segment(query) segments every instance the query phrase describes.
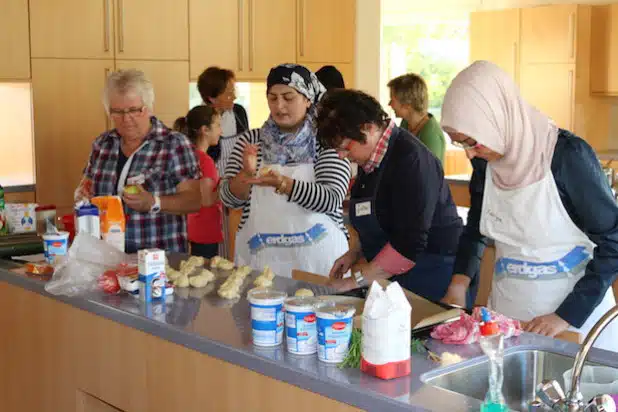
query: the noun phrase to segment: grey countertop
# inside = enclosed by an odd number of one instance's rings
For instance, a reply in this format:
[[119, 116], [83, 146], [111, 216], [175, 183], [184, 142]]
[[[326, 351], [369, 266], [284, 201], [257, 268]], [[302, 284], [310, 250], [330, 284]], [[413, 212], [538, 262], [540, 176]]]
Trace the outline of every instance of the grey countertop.
[[8, 193], [30, 192], [35, 191], [36, 186], [33, 184], [29, 185], [13, 185], [3, 186], [4, 192]]
[[[121, 295], [106, 295], [96, 292], [83, 297], [50, 296], [44, 289], [44, 281], [7, 271], [15, 264], [0, 260], [0, 281], [16, 285], [158, 337], [305, 389], [368, 411], [478, 411], [481, 404], [479, 400], [454, 393], [425, 384], [422, 379], [423, 375], [436, 370], [439, 366], [420, 354], [412, 354], [412, 374], [408, 377], [385, 381], [365, 375], [358, 370], [344, 369], [318, 361], [316, 355], [296, 356], [287, 353], [284, 346], [273, 348], [258, 348], [251, 344], [250, 312], [247, 301], [243, 298], [236, 303], [222, 301], [206, 286], [205, 290], [191, 289], [177, 289], [177, 293], [166, 303], [146, 305], [131, 296]], [[559, 353], [573, 355], [577, 350], [577, 345], [529, 334], [507, 340], [507, 347], [516, 348], [527, 347], [544, 348]], [[430, 349], [438, 353], [446, 351], [458, 354], [466, 359], [478, 357], [482, 353], [477, 345], [451, 346], [429, 341]], [[307, 283], [276, 277], [275, 288], [286, 291], [291, 295], [298, 287], [308, 287]], [[601, 350], [591, 354], [598, 357], [597, 361], [601, 362], [613, 359]], [[243, 291], [248, 288], [248, 280]]]

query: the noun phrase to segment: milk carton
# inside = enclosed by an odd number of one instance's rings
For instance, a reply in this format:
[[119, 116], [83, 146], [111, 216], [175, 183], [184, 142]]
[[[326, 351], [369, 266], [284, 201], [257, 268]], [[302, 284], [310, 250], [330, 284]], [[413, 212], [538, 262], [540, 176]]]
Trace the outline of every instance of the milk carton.
[[144, 249], [138, 251], [138, 269], [139, 295], [140, 299], [145, 301], [160, 300], [164, 300], [166, 295], [165, 286], [166, 282], [165, 265], [166, 259], [164, 250], [156, 249]]

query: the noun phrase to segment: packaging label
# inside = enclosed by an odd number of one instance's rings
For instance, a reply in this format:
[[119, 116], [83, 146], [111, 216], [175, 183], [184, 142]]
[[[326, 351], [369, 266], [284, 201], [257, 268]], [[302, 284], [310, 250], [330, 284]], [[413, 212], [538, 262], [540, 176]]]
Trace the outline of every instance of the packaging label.
[[280, 345], [283, 339], [284, 319], [283, 304], [273, 305], [259, 305], [251, 304], [251, 316], [253, 343], [258, 346], [273, 346]]
[[326, 319], [317, 317], [318, 343], [318, 358], [323, 361], [328, 362], [338, 363], [342, 362], [347, 354], [352, 330], [352, 317], [336, 319]]
[[295, 312], [288, 310], [285, 315], [286, 319], [286, 327], [287, 347], [289, 352], [297, 354], [314, 354], [317, 350], [317, 320], [314, 312]]

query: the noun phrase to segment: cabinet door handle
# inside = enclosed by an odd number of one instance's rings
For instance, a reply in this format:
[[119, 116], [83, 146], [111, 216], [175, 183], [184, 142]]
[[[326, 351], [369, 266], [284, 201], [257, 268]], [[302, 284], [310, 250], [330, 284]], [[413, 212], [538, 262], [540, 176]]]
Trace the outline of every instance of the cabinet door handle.
[[574, 75], [574, 71], [572, 68], [568, 73], [568, 79], [569, 101], [569, 113], [570, 117], [569, 122], [569, 127], [572, 132], [574, 128], [574, 114], [575, 104]]
[[[106, 130], [110, 130], [111, 128], [110, 116], [108, 112], [106, 110], [105, 112], [105, 120]], [[108, 77], [109, 77], [111, 70], [110, 68], [106, 67], [104, 70], [104, 76], [105, 74], [104, 83], [104, 89], [106, 86]]]
[[119, 52], [124, 52], [124, 1], [122, 0], [117, 0], [118, 2], [118, 18], [119, 22], [118, 27], [118, 38]]
[[111, 23], [110, 0], [103, 0], [104, 12], [104, 51], [107, 52], [110, 50], [110, 45]]
[[244, 20], [243, 18], [244, 14], [244, 0], [238, 0], [238, 65], [239, 71], [243, 71], [243, 61], [244, 53], [243, 49], [244, 37], [244, 24], [243, 26]]
[[254, 24], [253, 17], [254, 9], [253, 0], [249, 0], [249, 42], [250, 40], [249, 49], [249, 72], [253, 71], [254, 44]]
[[575, 13], [571, 13], [569, 16], [569, 31], [570, 59], [575, 59], [576, 34], [576, 28]]
[[301, 57], [304, 57], [305, 39], [305, 22], [306, 18], [305, 13], [306, 13], [305, 8], [305, 0], [299, 0], [299, 25], [300, 29], [299, 42], [299, 53]]

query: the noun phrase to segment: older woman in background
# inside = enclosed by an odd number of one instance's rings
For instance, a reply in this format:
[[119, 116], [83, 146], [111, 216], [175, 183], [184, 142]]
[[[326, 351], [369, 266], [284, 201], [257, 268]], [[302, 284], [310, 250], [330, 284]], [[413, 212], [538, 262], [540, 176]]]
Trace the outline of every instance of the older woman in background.
[[[111, 73], [107, 78], [104, 95], [104, 106], [114, 125], [113, 129], [105, 132], [94, 141], [88, 163], [76, 192], [76, 200], [105, 195], [121, 195], [124, 201], [126, 218], [125, 249], [129, 254], [144, 248], [159, 248], [169, 251], [187, 251], [186, 214], [199, 211], [200, 193], [199, 181], [201, 174], [191, 143], [183, 134], [172, 131], [153, 115], [154, 93], [152, 85], [141, 71], [130, 69]], [[142, 190], [136, 194], [123, 193], [127, 181], [139, 184]]]
[[314, 74], [302, 65], [284, 64], [271, 69], [267, 79], [267, 94], [270, 116], [261, 128], [251, 130], [241, 135], [230, 157], [220, 189], [221, 200], [230, 208], [244, 208], [236, 240], [236, 264], [248, 264], [257, 269], [269, 264], [276, 274], [289, 277], [294, 268], [327, 276], [336, 259], [348, 250], [346, 231], [342, 219], [342, 204], [350, 181], [350, 163], [340, 158], [335, 150], [323, 148], [317, 141], [314, 121], [316, 104], [326, 90]]
[[236, 82], [234, 73], [230, 70], [212, 66], [205, 69], [198, 78], [197, 86], [200, 94], [205, 104], [211, 106], [217, 110], [221, 116], [221, 125], [222, 135], [219, 143], [209, 149], [209, 154], [213, 157], [217, 157], [217, 167], [220, 173], [224, 172], [227, 161], [237, 140], [237, 136], [248, 130], [248, 117], [246, 111], [241, 105], [234, 103], [236, 96]]
[[428, 112], [428, 93], [427, 86], [423, 78], [416, 74], [410, 73], [392, 79], [387, 85], [390, 89], [390, 100], [389, 104], [394, 111], [396, 116], [403, 119], [400, 127], [407, 130], [420, 139], [439, 160], [444, 165], [445, 151], [446, 143], [444, 135], [440, 126], [432, 114]]

